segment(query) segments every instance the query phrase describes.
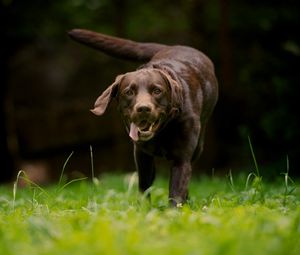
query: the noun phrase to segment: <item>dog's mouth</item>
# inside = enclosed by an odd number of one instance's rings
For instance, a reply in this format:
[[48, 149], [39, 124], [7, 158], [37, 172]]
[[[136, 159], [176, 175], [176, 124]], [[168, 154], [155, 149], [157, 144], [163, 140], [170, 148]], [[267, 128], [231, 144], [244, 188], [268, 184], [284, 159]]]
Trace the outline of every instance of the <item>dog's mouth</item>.
[[149, 122], [148, 120], [143, 120], [138, 123], [131, 122], [130, 124], [130, 128], [129, 135], [133, 141], [137, 142], [138, 141], [147, 141], [153, 138], [154, 135], [160, 124], [160, 119], [157, 120], [153, 122]]

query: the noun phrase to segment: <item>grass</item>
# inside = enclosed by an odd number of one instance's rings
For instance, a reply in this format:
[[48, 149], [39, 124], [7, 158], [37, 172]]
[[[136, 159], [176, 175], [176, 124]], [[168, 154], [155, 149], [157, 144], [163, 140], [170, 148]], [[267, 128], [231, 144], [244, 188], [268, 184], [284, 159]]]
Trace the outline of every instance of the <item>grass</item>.
[[[300, 254], [300, 190], [290, 178], [287, 171], [278, 182], [272, 183], [263, 182], [261, 176], [254, 175], [234, 177], [230, 172], [228, 178], [206, 177], [194, 178], [190, 186], [190, 201], [181, 208], [172, 209], [168, 207], [167, 192], [167, 180], [159, 177], [151, 191], [152, 198], [151, 203], [143, 196], [138, 193], [136, 183], [136, 175], [105, 175], [98, 179], [93, 177], [93, 182], [82, 180], [66, 183], [60, 178], [59, 184], [44, 188], [31, 183], [26, 188], [12, 187], [0, 187], [0, 254], [111, 254], [208, 254], [212, 255], [241, 254], [273, 254]], [[26, 178], [21, 172], [17, 178]]]

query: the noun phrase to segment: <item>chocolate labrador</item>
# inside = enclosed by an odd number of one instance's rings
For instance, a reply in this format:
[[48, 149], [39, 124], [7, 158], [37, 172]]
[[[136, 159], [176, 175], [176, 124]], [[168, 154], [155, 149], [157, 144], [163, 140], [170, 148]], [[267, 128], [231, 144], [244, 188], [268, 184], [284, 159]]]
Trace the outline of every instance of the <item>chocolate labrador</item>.
[[76, 41], [106, 53], [110, 55], [132, 60], [149, 61], [136, 71], [130, 72], [117, 76], [115, 80], [97, 99], [92, 112], [97, 115], [102, 115], [113, 98], [117, 100], [119, 110], [123, 119], [128, 133], [134, 144], [134, 157], [139, 179], [139, 187], [141, 191], [145, 191], [152, 185], [155, 175], [154, 156], [163, 156], [172, 162], [169, 190], [169, 198], [172, 205], [177, 206], [186, 201], [188, 193], [188, 185], [192, 171], [191, 162], [199, 156], [203, 149], [205, 128], [217, 101], [218, 95], [218, 84], [215, 76], [213, 62], [205, 55], [196, 49], [184, 46], [170, 46], [153, 43], [141, 43], [80, 29], [74, 29], [69, 32], [69, 36]]

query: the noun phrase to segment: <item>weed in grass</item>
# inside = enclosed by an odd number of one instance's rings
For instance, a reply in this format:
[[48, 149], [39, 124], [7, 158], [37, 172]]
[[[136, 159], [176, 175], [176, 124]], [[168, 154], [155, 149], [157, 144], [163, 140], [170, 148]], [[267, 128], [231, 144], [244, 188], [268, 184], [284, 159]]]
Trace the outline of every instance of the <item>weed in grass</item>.
[[125, 180], [128, 184], [127, 193], [128, 198], [132, 193], [133, 191], [133, 189], [136, 185], [138, 181], [138, 176], [137, 172], [133, 172], [133, 173], [126, 176]]
[[[248, 190], [249, 193], [252, 194], [252, 200], [254, 201], [258, 200], [262, 202], [264, 202], [265, 199], [263, 186], [262, 175], [261, 175], [253, 148], [250, 136], [248, 136], [248, 141], [251, 154], [254, 164], [255, 168], [255, 172], [251, 172], [247, 177], [245, 189]], [[250, 184], [251, 182], [251, 186], [250, 188]]]
[[232, 191], [235, 193], [236, 191], [233, 179], [232, 171], [230, 170], [228, 175], [229, 185]]
[[255, 166], [256, 176], [260, 177], [261, 176], [260, 173], [257, 162], [255, 154], [253, 148], [252, 143], [249, 135], [248, 137], [248, 141], [251, 153], [252, 158]]
[[95, 177], [94, 170], [94, 166], [93, 153], [93, 149], [91, 145], [90, 146], [90, 155], [91, 169], [91, 176], [93, 181]]
[[[66, 167], [69, 161], [73, 155], [74, 153], [74, 151], [72, 151], [64, 163], [63, 166], [60, 176], [59, 180], [58, 185], [57, 193], [59, 193], [63, 190], [69, 185], [75, 182], [80, 181], [87, 179], [87, 177], [84, 177], [73, 179], [68, 182], [67, 182], [63, 180]], [[93, 172], [93, 167], [92, 170]]]
[[59, 180], [58, 182], [58, 186], [60, 187], [63, 181], [65, 170], [68, 163], [72, 156], [73, 156], [74, 152], [73, 150], [65, 161], [63, 165]]
[[[252, 144], [250, 137], [248, 135], [248, 141], [251, 155], [254, 165], [255, 170], [249, 173], [246, 178], [244, 189], [241, 194], [243, 194], [243, 197], [240, 197], [241, 201], [248, 201], [252, 203], [259, 201], [259, 202], [264, 203], [265, 199], [265, 194], [263, 186], [263, 179], [261, 174], [258, 165]], [[227, 176], [228, 184], [230, 188], [233, 193], [237, 194], [239, 193], [237, 190], [234, 180], [233, 175], [231, 170], [230, 170], [228, 175]]]
[[59, 193], [61, 193], [66, 187], [75, 182], [82, 181], [88, 178], [84, 177], [71, 180], [68, 183], [63, 180], [66, 167], [68, 163], [74, 152], [72, 152], [64, 163], [63, 166], [58, 183], [55, 189], [55, 193], [53, 194], [48, 193], [46, 190], [34, 182], [30, 180], [25, 171], [21, 170], [18, 173], [15, 181], [13, 187], [12, 211], [16, 210], [15, 209], [17, 193], [20, 180], [24, 181], [25, 185], [29, 187], [29, 188], [32, 192], [31, 193], [32, 195], [30, 200], [32, 209], [33, 209], [38, 206], [37, 197], [41, 196], [44, 194], [46, 195], [47, 199], [55, 197], [57, 197]]
[[30, 180], [27, 175], [25, 171], [21, 170], [20, 170], [17, 175], [16, 181], [14, 182], [13, 189], [13, 195], [12, 208], [13, 212], [15, 210], [15, 206], [17, 193], [19, 181], [22, 179], [25, 183], [27, 185], [28, 185], [30, 190], [32, 190], [32, 196], [30, 200], [31, 202], [32, 210], [34, 207], [34, 205], [36, 201], [36, 196], [37, 189], [39, 192], [39, 196], [42, 194], [46, 194], [48, 198], [49, 197], [49, 193], [44, 189], [35, 183]]
[[286, 171], [287, 172], [283, 173], [284, 177], [284, 185], [283, 202], [283, 206], [285, 207], [287, 203], [288, 197], [295, 191], [296, 187], [294, 182], [289, 175], [289, 159], [287, 155], [286, 164]]

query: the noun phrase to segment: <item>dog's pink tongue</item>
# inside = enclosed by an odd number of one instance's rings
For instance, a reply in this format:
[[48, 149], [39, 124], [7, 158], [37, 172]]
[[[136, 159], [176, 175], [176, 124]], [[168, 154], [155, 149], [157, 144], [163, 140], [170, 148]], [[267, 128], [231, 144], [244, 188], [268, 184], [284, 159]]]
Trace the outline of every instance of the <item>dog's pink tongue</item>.
[[133, 123], [131, 123], [130, 126], [130, 130], [129, 135], [133, 141], [138, 141], [139, 138], [138, 133], [138, 127]]

